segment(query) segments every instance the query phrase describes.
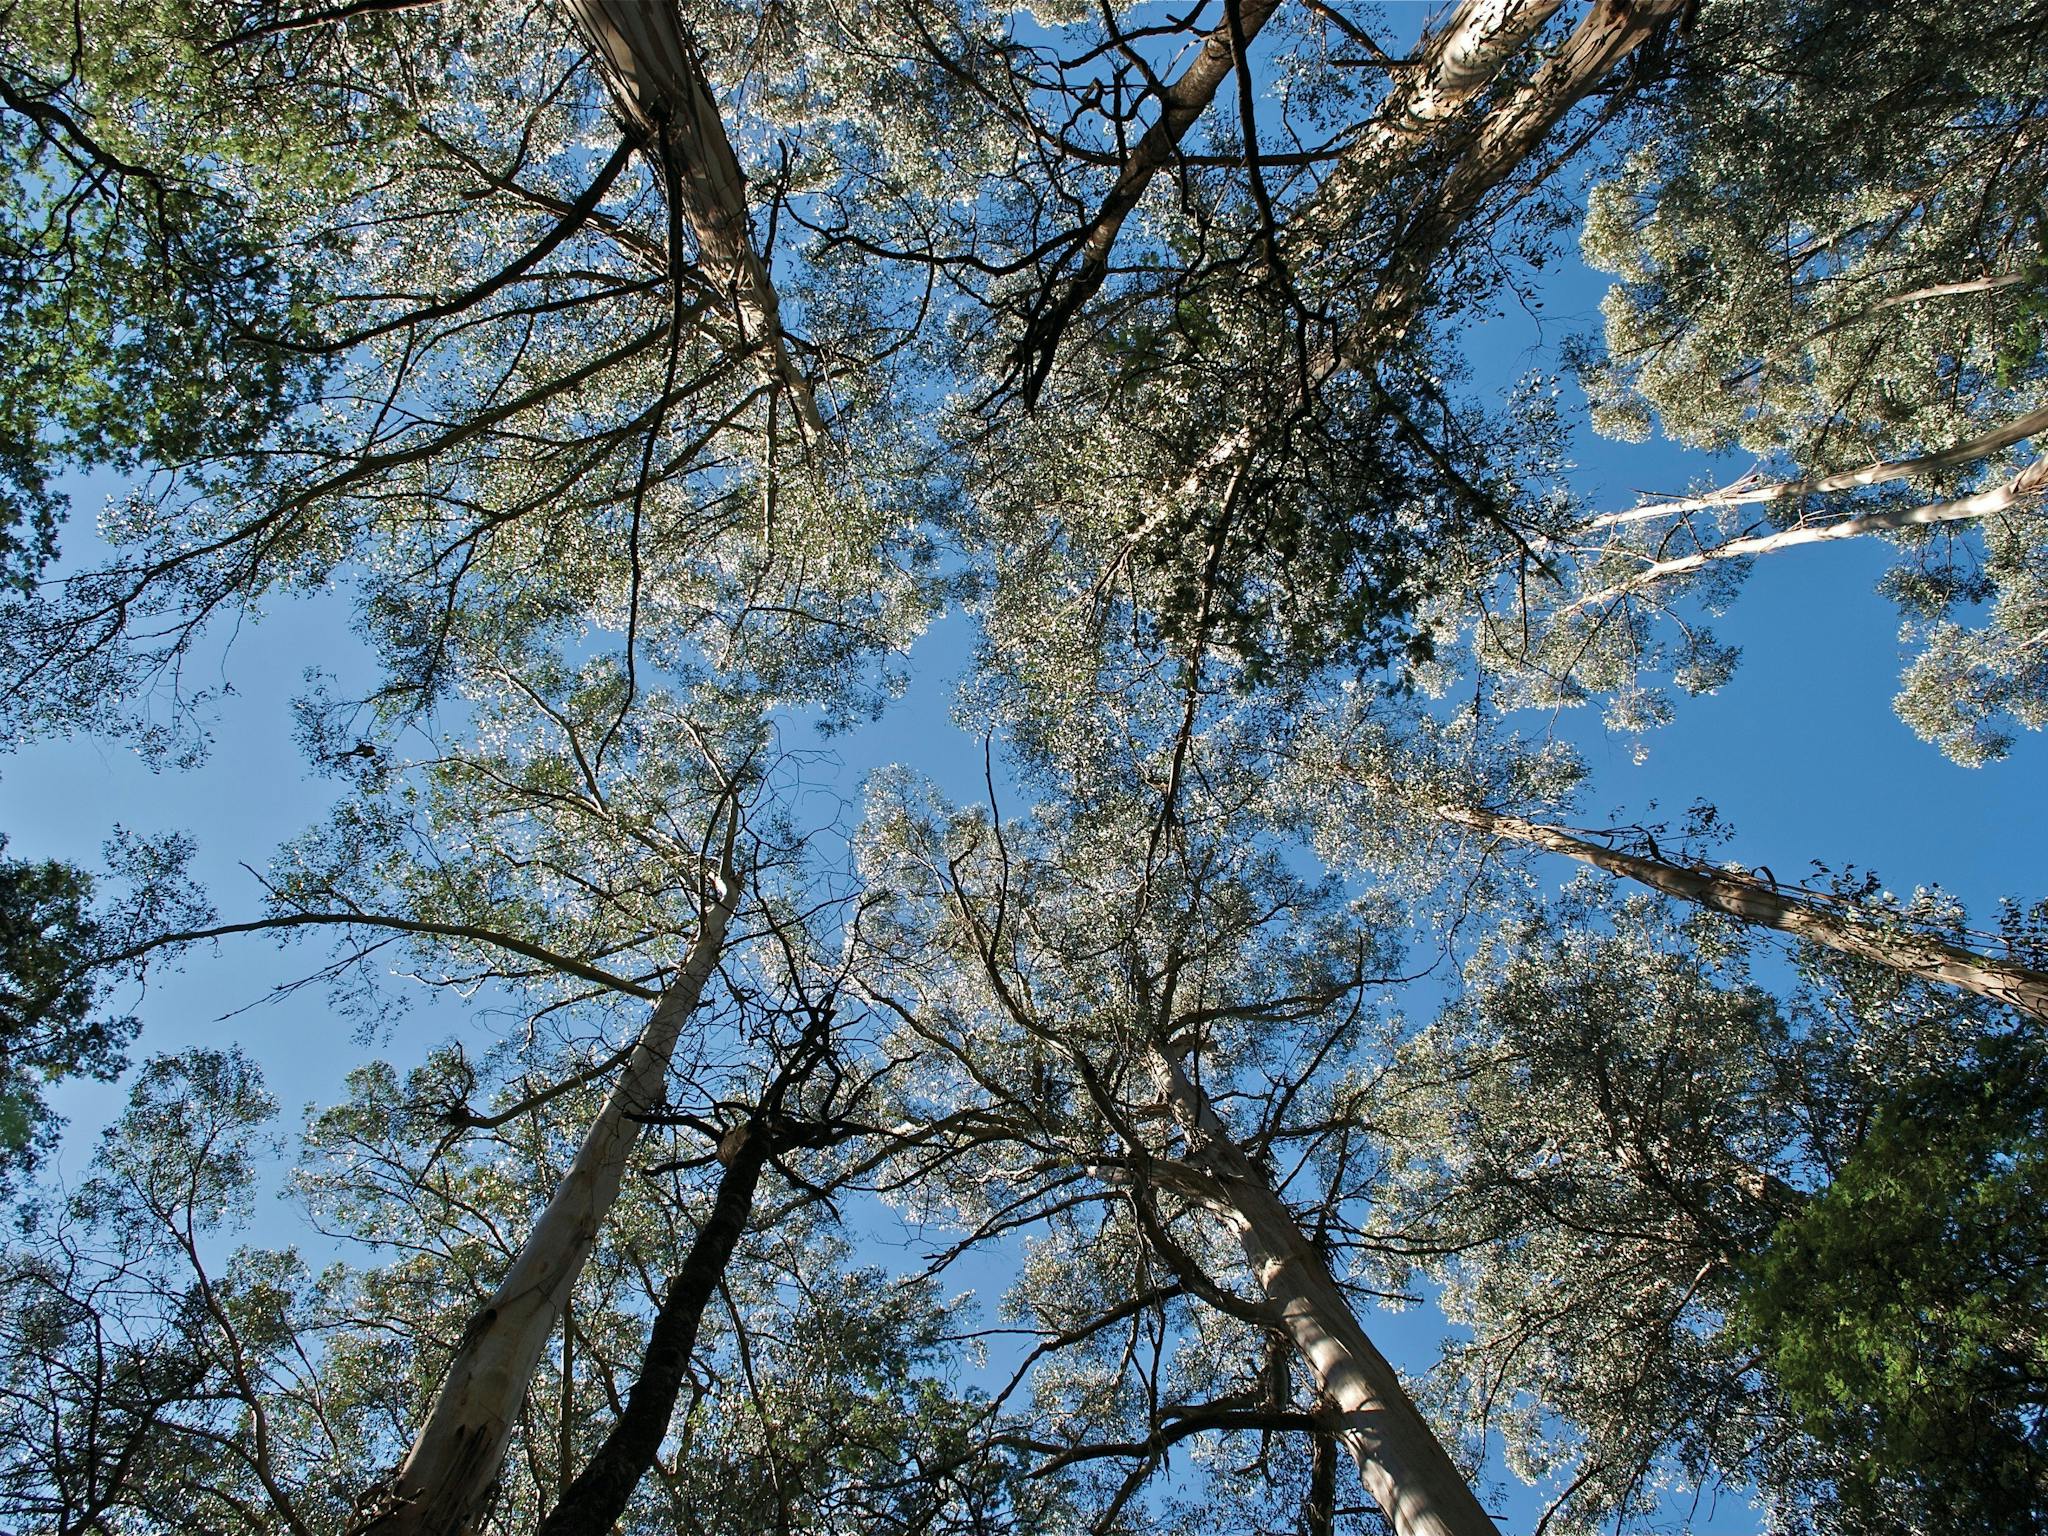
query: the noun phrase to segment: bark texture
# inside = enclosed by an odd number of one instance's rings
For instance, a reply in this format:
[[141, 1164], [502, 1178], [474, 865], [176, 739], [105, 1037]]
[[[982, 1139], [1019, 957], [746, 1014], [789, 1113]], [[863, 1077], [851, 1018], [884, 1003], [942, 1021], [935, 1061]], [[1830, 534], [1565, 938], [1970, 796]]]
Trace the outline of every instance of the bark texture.
[[1572, 110], [1604, 84], [1612, 72], [1659, 29], [1680, 16], [1688, 0], [1597, 0], [1562, 44], [1529, 79], [1488, 110], [1474, 130], [1470, 145], [1433, 191], [1410, 209], [1398, 236], [1394, 256], [1363, 320], [1339, 346], [1337, 365], [1363, 368], [1386, 337], [1403, 332], [1424, 298], [1428, 275], [1455, 235], [1487, 195], [1507, 180]]
[[1768, 927], [1904, 973], [1987, 997], [2048, 1022], [2048, 974], [1966, 949], [1926, 935], [1891, 928], [1842, 913], [1755, 876], [1696, 867], [1613, 849], [1565, 830], [1490, 811], [1444, 805], [1438, 812], [1443, 820], [1500, 839], [1560, 854], [1757, 926]]
[[459, 1536], [470, 1529], [497, 1478], [511, 1433], [542, 1355], [618, 1192], [644, 1116], [663, 1104], [670, 1061], [683, 1023], [695, 1010], [723, 952], [726, 929], [739, 896], [739, 882], [727, 867], [705, 909], [699, 931], [676, 982], [665, 990], [622, 1073], [581, 1143], [575, 1158], [490, 1301], [470, 1320], [430, 1411], [403, 1463], [358, 1530], [362, 1536]]
[[1412, 68], [1403, 72], [1386, 101], [1349, 145], [1300, 221], [1304, 231], [1325, 236], [1350, 227], [1366, 200], [1385, 185], [1398, 155], [1411, 155], [1429, 145], [1467, 109], [1559, 9], [1562, 0], [1464, 0], [1448, 20], [1421, 42]]
[[1592, 519], [1587, 527], [1598, 528], [1741, 505], [1766, 505], [1785, 500], [1854, 490], [1967, 465], [2048, 430], [2048, 406], [1936, 453], [1884, 461], [1825, 475], [1756, 484], [1741, 483], [1699, 496], [1659, 501]]
[[791, 357], [781, 320], [778, 297], [762, 260], [753, 248], [745, 179], [675, 0], [567, 0], [568, 10], [597, 53], [621, 114], [658, 156], [673, 200], [696, 242], [704, 275], [734, 305], [746, 345], [759, 349], [766, 374], [788, 392], [808, 436], [822, 435], [823, 425], [810, 383]]
[[745, 1231], [759, 1183], [772, 1146], [767, 1128], [749, 1121], [719, 1151], [726, 1165], [710, 1212], [679, 1269], [671, 1278], [650, 1332], [639, 1373], [622, 1412], [607, 1437], [538, 1528], [538, 1536], [602, 1536], [618, 1522], [645, 1472], [652, 1466], [670, 1424], [705, 1309]]
[[2048, 493], [2048, 458], [2039, 459], [2006, 482], [1969, 496], [1932, 504], [1886, 509], [1825, 522], [1805, 524], [1767, 534], [1732, 539], [1686, 555], [1651, 560], [1644, 569], [1624, 581], [1574, 599], [1565, 609], [1566, 613], [1606, 603], [1651, 586], [1728, 560], [1747, 558], [1811, 544], [1841, 540], [1912, 527], [1975, 520], [2012, 510]]
[[1397, 1374], [1368, 1338], [1322, 1255], [1307, 1237], [1262, 1170], [1239, 1148], [1202, 1090], [1169, 1052], [1153, 1052], [1152, 1073], [1190, 1147], [1188, 1160], [1214, 1185], [1211, 1200], [1236, 1232], [1253, 1276], [1316, 1383], [1322, 1414], [1356, 1464], [1366, 1489], [1400, 1536], [1498, 1536], [1497, 1528], [1405, 1391]]

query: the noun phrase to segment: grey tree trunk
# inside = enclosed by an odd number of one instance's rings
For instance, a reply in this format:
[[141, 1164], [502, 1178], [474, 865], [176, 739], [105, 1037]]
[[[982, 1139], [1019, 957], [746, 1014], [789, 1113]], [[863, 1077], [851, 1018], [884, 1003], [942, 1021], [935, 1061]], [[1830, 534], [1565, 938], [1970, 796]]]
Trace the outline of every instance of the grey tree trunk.
[[1782, 890], [1775, 883], [1752, 875], [1696, 867], [1613, 849], [1565, 830], [1490, 811], [1447, 805], [1437, 810], [1443, 820], [1490, 836], [1563, 855], [1687, 901], [1918, 977], [1987, 997], [2048, 1022], [2048, 974], [1966, 949], [1930, 936], [1893, 928], [1833, 910], [1818, 901]]
[[1372, 1344], [1327, 1265], [1261, 1169], [1239, 1148], [1203, 1091], [1169, 1052], [1153, 1051], [1152, 1073], [1190, 1147], [1188, 1159], [1214, 1185], [1213, 1205], [1236, 1232], [1251, 1271], [1312, 1376], [1334, 1432], [1356, 1464], [1366, 1489], [1400, 1536], [1498, 1536], [1497, 1528], [1405, 1391], [1395, 1370]]
[[530, 1383], [608, 1212], [617, 1198], [632, 1150], [644, 1129], [641, 1118], [664, 1103], [668, 1070], [682, 1025], [698, 1005], [720, 958], [740, 887], [727, 859], [676, 982], [664, 991], [638, 1043], [558, 1187], [490, 1300], [470, 1321], [424, 1423], [399, 1470], [357, 1530], [361, 1536], [461, 1536], [470, 1529], [494, 1484]]

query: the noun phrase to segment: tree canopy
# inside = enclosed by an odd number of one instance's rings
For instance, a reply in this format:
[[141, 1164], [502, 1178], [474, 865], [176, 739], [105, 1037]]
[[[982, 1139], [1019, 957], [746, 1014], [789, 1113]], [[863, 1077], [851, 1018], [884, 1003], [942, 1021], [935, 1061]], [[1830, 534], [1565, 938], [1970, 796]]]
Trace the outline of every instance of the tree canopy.
[[[1715, 628], [1755, 560], [1854, 539], [1883, 545], [1903, 624], [1899, 719], [1956, 765], [1994, 766], [2048, 718], [2046, 7], [1795, 0], [1449, 0], [1423, 17], [1331, 0], [999, 7], [972, 0], [0, 0], [0, 719], [16, 741], [116, 740], [171, 774], [203, 763], [245, 626], [294, 603], [333, 637], [304, 663], [292, 733], [326, 805], [282, 846], [225, 849], [246, 877], [203, 889], [190, 838], [129, 806], [100, 859], [0, 860], [0, 1172], [15, 1206], [0, 1269], [0, 1523], [21, 1531], [1078, 1533], [1700, 1530], [1720, 1497], [1772, 1532], [2030, 1530], [2048, 1515], [2042, 1190], [2048, 910], [2014, 891], [1994, 932], [1931, 884], [1897, 896], [1839, 848], [1804, 881], [1728, 860], [1712, 782], [1683, 820], [1603, 815], [1555, 714], [1587, 703], [1635, 747], [1740, 663]], [[261, 1022], [202, 1044], [152, 1037], [150, 978], [268, 938], [294, 948], [319, 1029], [356, 1018], [359, 1060], [294, 1122], [266, 1084]], [[1589, 429], [1751, 459], [1674, 495], [1600, 505], [1576, 470]], [[1545, 332], [1523, 378], [1473, 338], [1582, 263], [1608, 276], [1598, 335]], [[127, 1073], [128, 1105], [52, 1180], [52, 1083]], [[963, 656], [949, 723], [903, 711], [913, 645], [947, 635]], [[897, 723], [893, 764], [849, 784], [816, 739]], [[1382, 1326], [1399, 1305], [1435, 1318], [1436, 1363], [1397, 1369]], [[399, 1017], [414, 997], [476, 1025], [438, 1041]], [[939, 770], [948, 731], [982, 766], [966, 795]], [[94, 530], [73, 505], [117, 482]]]

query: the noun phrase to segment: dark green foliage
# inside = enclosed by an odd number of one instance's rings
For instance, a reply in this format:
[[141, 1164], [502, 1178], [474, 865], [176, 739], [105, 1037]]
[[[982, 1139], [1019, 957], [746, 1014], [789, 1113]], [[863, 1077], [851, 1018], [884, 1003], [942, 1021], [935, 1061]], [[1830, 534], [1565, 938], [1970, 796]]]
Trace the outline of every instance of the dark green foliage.
[[138, 59], [102, 45], [95, 59], [117, 92], [107, 124], [78, 76], [78, 60], [49, 57], [43, 18], [16, 19], [24, 30], [0, 54], [0, 585], [22, 586], [54, 555], [65, 498], [51, 481], [67, 467], [108, 466], [122, 472], [197, 465], [243, 449], [303, 400], [316, 360], [281, 343], [309, 332], [310, 308], [277, 263], [273, 231], [263, 230], [215, 143], [148, 143], [166, 121], [181, 141], [193, 136], [177, 119], [188, 103], [118, 103]]
[[1843, 1453], [1837, 1489], [1846, 1507], [1875, 1519], [1896, 1510], [1903, 1489], [1911, 1489], [1927, 1530], [1962, 1533], [2040, 1530], [2048, 1521], [2048, 1223], [2048, 1064], [2038, 1043], [2006, 1039], [1961, 1070], [1908, 1083], [1880, 1107], [1865, 1139], [1823, 1192], [1781, 1226], [1749, 1267], [1734, 1313], [1735, 1329], [1756, 1347], [1810, 1435]]
[[41, 1144], [54, 1127], [41, 1093], [45, 1085], [76, 1074], [109, 1080], [123, 1067], [122, 1050], [137, 1026], [133, 1019], [93, 1017], [97, 991], [82, 965], [100, 945], [101, 929], [89, 911], [91, 878], [71, 865], [0, 858], [0, 1184], [34, 1163]]

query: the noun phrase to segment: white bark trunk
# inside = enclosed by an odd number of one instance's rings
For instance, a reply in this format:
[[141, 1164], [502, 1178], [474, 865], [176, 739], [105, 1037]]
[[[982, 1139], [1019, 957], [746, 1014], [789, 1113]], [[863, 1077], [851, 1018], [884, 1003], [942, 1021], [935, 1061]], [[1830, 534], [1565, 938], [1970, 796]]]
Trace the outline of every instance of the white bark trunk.
[[1189, 1142], [1190, 1158], [1220, 1191], [1222, 1213], [1236, 1231], [1250, 1269], [1311, 1373], [1336, 1433], [1357, 1466], [1366, 1489], [1400, 1536], [1498, 1536], [1497, 1528], [1405, 1391], [1395, 1370], [1371, 1343], [1329, 1269], [1267, 1178], [1238, 1147], [1201, 1088], [1166, 1051], [1154, 1051], [1154, 1077]]
[[1490, 811], [1443, 805], [1437, 812], [1443, 820], [1491, 836], [1564, 855], [1672, 896], [1909, 974], [1987, 997], [2048, 1022], [2048, 974], [1978, 953], [1930, 936], [1895, 929], [1829, 909], [1820, 902], [1781, 890], [1775, 883], [1748, 874], [1700, 868], [1613, 849], [1557, 828]]
[[789, 392], [807, 437], [821, 437], [823, 425], [811, 385], [790, 355], [781, 322], [778, 297], [762, 260], [753, 248], [745, 181], [706, 77], [699, 67], [675, 0], [568, 0], [569, 12], [597, 52], [620, 110], [666, 161], [664, 168], [681, 192], [681, 213], [696, 240], [706, 276], [736, 307], [745, 343], [760, 350], [766, 375]]
[[537, 1366], [620, 1188], [633, 1147], [644, 1129], [640, 1118], [664, 1102], [668, 1070], [682, 1025], [698, 1005], [720, 957], [740, 886], [728, 866], [702, 916], [700, 928], [674, 984], [664, 991], [636, 1047], [564, 1176], [493, 1296], [470, 1321], [433, 1404], [404, 1462], [368, 1519], [356, 1529], [364, 1536], [458, 1536], [468, 1531], [494, 1482]]
[[1361, 369], [1384, 338], [1404, 332], [1423, 293], [1424, 283], [1439, 254], [1489, 193], [1508, 179], [1558, 125], [1658, 28], [1679, 15], [1687, 0], [1597, 0], [1558, 49], [1524, 84], [1486, 112], [1474, 131], [1470, 145], [1428, 201], [1408, 212], [1395, 264], [1368, 307], [1367, 318], [1338, 344], [1341, 365]]
[[1463, 112], [1558, 10], [1563, 0], [1464, 0], [1446, 23], [1421, 41], [1412, 67], [1404, 72], [1377, 112], [1352, 141], [1299, 222], [1302, 228], [1322, 239], [1353, 223], [1362, 204], [1387, 181], [1397, 155], [1416, 153]]
[[1610, 602], [1663, 581], [1695, 572], [1715, 563], [1766, 554], [1790, 548], [1918, 526], [1973, 520], [2005, 512], [2048, 493], [2048, 457], [2043, 457], [2001, 485], [1952, 501], [1885, 510], [1733, 540], [1685, 555], [1649, 561], [1645, 568], [1621, 583], [1578, 597], [1562, 610], [1567, 613]]

